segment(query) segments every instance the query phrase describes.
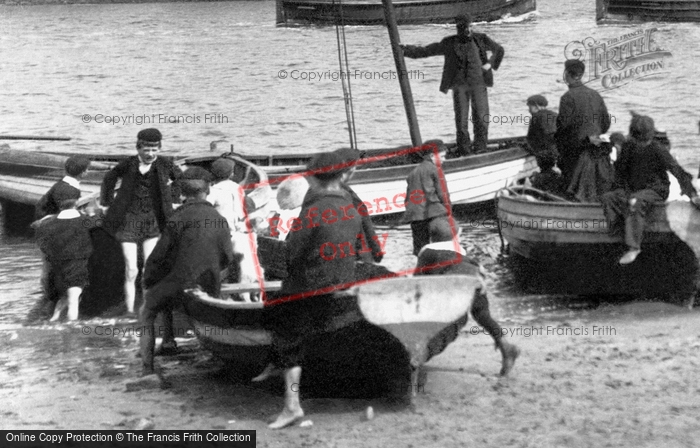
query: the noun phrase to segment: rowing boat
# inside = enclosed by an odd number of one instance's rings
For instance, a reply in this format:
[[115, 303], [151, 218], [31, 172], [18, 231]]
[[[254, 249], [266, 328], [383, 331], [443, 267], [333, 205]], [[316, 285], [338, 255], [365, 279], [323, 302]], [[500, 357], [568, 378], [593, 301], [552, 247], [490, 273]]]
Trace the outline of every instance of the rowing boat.
[[[338, 396], [360, 396], [365, 394], [418, 391], [418, 379], [421, 366], [440, 353], [457, 337], [459, 329], [466, 324], [469, 310], [476, 289], [482, 286], [477, 276], [443, 276], [438, 283], [434, 277], [390, 278], [357, 285], [332, 297], [334, 309], [339, 310], [323, 334], [313, 338], [305, 355], [304, 374], [302, 378], [302, 389], [312, 388], [316, 393]], [[233, 294], [255, 290], [256, 285], [232, 285], [223, 285], [221, 296], [217, 298], [210, 297], [200, 291], [188, 290], [185, 308], [193, 324], [197, 337], [205, 347], [237, 369], [250, 377], [260, 372], [269, 361], [272, 337], [264, 325], [264, 303], [239, 302], [228, 298]], [[262, 288], [267, 294], [280, 288], [280, 282], [265, 282]]]
[[[526, 151], [526, 142], [524, 137], [492, 139], [488, 146], [488, 152], [456, 158], [447, 158], [441, 161], [439, 169], [444, 176], [452, 205], [461, 205], [485, 202], [494, 200], [498, 191], [506, 186], [519, 181], [533, 174], [537, 169], [535, 158]], [[405, 154], [411, 152], [410, 146], [403, 148], [366, 151], [358, 163], [357, 168], [349, 184], [362, 200], [371, 204], [370, 213], [374, 216], [402, 213], [404, 209], [402, 197], [406, 192], [408, 174], [417, 166]], [[266, 172], [274, 189], [281, 180], [291, 175], [305, 172], [305, 165], [315, 154], [297, 154], [277, 156], [252, 156], [238, 154], [239, 156], [260, 165]]]
[[515, 273], [529, 289], [543, 292], [577, 294], [603, 294], [672, 295], [684, 298], [690, 297], [695, 289], [695, 277], [698, 271], [698, 265], [694, 250], [674, 232], [667, 218], [667, 204], [658, 204], [649, 216], [641, 254], [633, 264], [623, 266], [618, 263], [619, 258], [627, 249], [622, 234], [612, 234], [601, 204], [571, 202], [529, 187], [511, 187], [500, 191], [497, 201], [497, 224], [516, 265]]

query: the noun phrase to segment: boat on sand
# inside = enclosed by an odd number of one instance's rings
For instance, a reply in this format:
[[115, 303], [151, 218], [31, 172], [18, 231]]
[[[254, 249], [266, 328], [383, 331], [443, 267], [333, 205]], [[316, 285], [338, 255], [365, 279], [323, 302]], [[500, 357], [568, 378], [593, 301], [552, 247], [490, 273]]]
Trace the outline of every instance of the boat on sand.
[[[674, 231], [674, 227], [687, 225], [692, 220], [689, 201], [657, 205], [649, 218], [641, 253], [634, 263], [624, 266], [618, 263], [619, 258], [627, 250], [622, 233], [612, 235], [601, 204], [571, 202], [545, 192], [527, 187], [512, 187], [501, 190], [497, 200], [497, 222], [501, 236], [507, 243], [514, 262], [516, 274], [529, 289], [544, 292], [589, 295], [605, 295], [627, 294], [645, 296], [672, 296], [684, 301], [694, 294], [698, 264], [696, 253], [700, 246]], [[669, 222], [666, 210], [674, 210], [670, 215], [675, 221], [673, 227]], [[678, 208], [689, 213], [678, 221]]]
[[[438, 283], [435, 277], [391, 278], [357, 285], [333, 296], [334, 319], [325, 332], [310, 343], [302, 377], [302, 388], [321, 395], [360, 396], [397, 392], [404, 395], [411, 390], [414, 395], [418, 390], [420, 367], [430, 359], [442, 352], [457, 336], [460, 329], [466, 324], [470, 307], [476, 290], [483, 285], [477, 276], [441, 276]], [[201, 344], [248, 378], [261, 372], [269, 360], [272, 338], [264, 326], [264, 302], [241, 302], [230, 299], [231, 295], [256, 289], [256, 285], [227, 284], [222, 286], [221, 297], [214, 298], [199, 290], [188, 290], [185, 308]], [[279, 289], [281, 282], [265, 282], [263, 288], [268, 296]]]

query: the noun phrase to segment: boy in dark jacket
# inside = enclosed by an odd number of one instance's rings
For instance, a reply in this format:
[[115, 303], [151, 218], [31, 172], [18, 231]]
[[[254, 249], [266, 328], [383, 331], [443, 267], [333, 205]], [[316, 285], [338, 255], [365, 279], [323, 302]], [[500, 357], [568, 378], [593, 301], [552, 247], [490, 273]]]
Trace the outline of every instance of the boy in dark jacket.
[[[173, 182], [172, 192], [170, 182], [178, 179], [182, 174], [179, 168], [166, 158], [158, 156], [161, 148], [162, 135], [156, 128], [141, 130], [137, 135], [136, 149], [138, 154], [123, 160], [105, 175], [102, 184], [100, 202], [103, 207], [108, 207], [104, 221], [104, 226], [121, 244], [125, 262], [125, 274], [124, 293], [127, 315], [133, 314], [136, 294], [136, 280], [139, 273], [138, 260], [138, 246], [142, 245], [144, 260], [148, 259], [168, 219], [173, 212], [173, 200], [179, 201], [178, 183]], [[120, 179], [121, 185], [115, 196], [116, 185]]]
[[437, 140], [432, 142], [426, 142], [418, 154], [422, 157], [422, 161], [409, 175], [407, 179], [407, 189], [405, 201], [405, 212], [402, 220], [411, 224], [413, 243], [413, 254], [417, 255], [421, 248], [430, 242], [430, 229], [440, 221], [446, 221], [451, 209], [449, 200], [442, 187], [442, 181], [435, 163], [435, 158], [439, 156], [435, 149], [435, 145], [442, 145], [441, 141]]
[[68, 306], [68, 320], [76, 320], [78, 316], [78, 306], [80, 296], [89, 279], [88, 270], [88, 260], [92, 251], [90, 231], [94, 224], [91, 218], [80, 214], [75, 208], [80, 191], [64, 189], [53, 195], [53, 200], [59, 203], [60, 211], [57, 216], [44, 219], [37, 225], [36, 234], [38, 244], [45, 257], [47, 266], [46, 281], [49, 289], [55, 291], [57, 301], [51, 321], [58, 320], [62, 311]]
[[556, 154], [551, 151], [545, 151], [536, 155], [536, 158], [540, 172], [532, 175], [529, 179], [531, 185], [535, 188], [544, 191], [559, 195], [564, 193], [563, 183], [561, 175], [554, 168], [556, 160]]
[[557, 153], [556, 144], [554, 138], [556, 128], [557, 114], [551, 111], [546, 108], [548, 103], [545, 97], [541, 95], [533, 95], [527, 99], [526, 104], [531, 114], [531, 118], [527, 135], [527, 141], [531, 151], [535, 155], [545, 152], [552, 152], [555, 156], [555, 162]]
[[77, 200], [81, 195], [79, 180], [86, 172], [90, 164], [90, 160], [83, 156], [71, 156], [66, 161], [64, 166], [65, 172], [65, 176], [50, 188], [48, 192], [40, 199], [35, 208], [35, 219], [40, 219], [48, 215], [58, 214], [61, 211], [59, 202], [60, 198], [75, 197]]
[[689, 196], [695, 205], [699, 202], [696, 190], [692, 184], [692, 176], [681, 167], [669, 152], [654, 140], [655, 133], [653, 120], [649, 117], [634, 114], [630, 126], [629, 140], [623, 144], [621, 153], [615, 164], [615, 175], [616, 189], [602, 196], [606, 215], [612, 231], [617, 231], [617, 222], [624, 218], [624, 235], [628, 250], [621, 258], [619, 263], [625, 265], [634, 262], [641, 251], [641, 245], [646, 222], [645, 218], [656, 203], [665, 201], [668, 197], [670, 184], [667, 173], [668, 170], [678, 179], [682, 193]]
[[164, 312], [164, 327], [163, 345], [176, 348], [172, 324], [172, 310], [181, 303], [184, 289], [200, 287], [211, 296], [218, 297], [220, 290], [220, 273], [229, 266], [233, 259], [233, 251], [228, 224], [225, 218], [217, 212], [212, 204], [206, 200], [209, 189], [209, 181], [206, 177], [207, 171], [197, 167], [189, 169], [179, 183], [186, 202], [171, 215], [158, 242], [146, 263], [144, 274], [144, 302], [140, 311], [140, 322], [144, 330], [141, 340], [141, 351], [144, 374], [154, 373], [153, 357], [155, 340], [154, 323], [158, 312]]

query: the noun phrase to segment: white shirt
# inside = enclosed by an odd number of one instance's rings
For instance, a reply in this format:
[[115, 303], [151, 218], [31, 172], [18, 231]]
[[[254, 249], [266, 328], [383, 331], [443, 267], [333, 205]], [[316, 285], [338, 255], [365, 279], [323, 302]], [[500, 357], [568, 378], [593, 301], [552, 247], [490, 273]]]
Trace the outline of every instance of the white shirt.
[[80, 189], [80, 185], [79, 181], [75, 178], [70, 176], [64, 176], [62, 179], [63, 182], [67, 183], [77, 189]]
[[244, 212], [244, 206], [245, 194], [240, 185], [230, 180], [225, 180], [210, 186], [210, 193], [206, 198], [227, 221], [231, 231], [239, 231], [243, 230], [245, 217]]
[[57, 215], [57, 219], [71, 219], [78, 218], [82, 215], [75, 209], [66, 209], [66, 210], [59, 211], [61, 212]]

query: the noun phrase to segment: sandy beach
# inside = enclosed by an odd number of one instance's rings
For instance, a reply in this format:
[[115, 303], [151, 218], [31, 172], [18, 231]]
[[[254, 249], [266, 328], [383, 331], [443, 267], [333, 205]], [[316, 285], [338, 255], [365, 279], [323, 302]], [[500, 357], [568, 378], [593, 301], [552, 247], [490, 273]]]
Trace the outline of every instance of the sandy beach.
[[[116, 337], [110, 334], [136, 326], [135, 320], [92, 320], [69, 324], [20, 326], [3, 323], [0, 336], [4, 349], [0, 357], [0, 399], [4, 404], [0, 420], [1, 429], [256, 429], [259, 447], [316, 446], [331, 447], [508, 446], [521, 447], [648, 446], [695, 447], [700, 434], [697, 373], [700, 362], [700, 312], [661, 302], [602, 302], [598, 307], [577, 299], [560, 299], [568, 304], [553, 312], [543, 311], [540, 317], [510, 309], [507, 303], [538, 303], [536, 297], [515, 297], [492, 297], [492, 313], [511, 334], [508, 339], [521, 347], [522, 354], [508, 378], [499, 378], [500, 358], [490, 338], [470, 321], [456, 341], [424, 367], [427, 380], [412, 408], [381, 399], [330, 399], [302, 396], [308, 426], [271, 431], [266, 426], [281, 408], [283, 387], [280, 378], [259, 385], [237, 380], [234, 372], [199, 348], [196, 338], [180, 338], [181, 355], [158, 358], [165, 380], [163, 387], [128, 393], [127, 384], [139, 378], [138, 339], [134, 334]], [[374, 409], [374, 419], [364, 418], [368, 405]], [[487, 265], [493, 279], [497, 264]]]

